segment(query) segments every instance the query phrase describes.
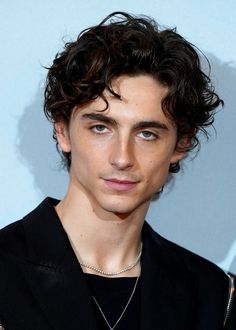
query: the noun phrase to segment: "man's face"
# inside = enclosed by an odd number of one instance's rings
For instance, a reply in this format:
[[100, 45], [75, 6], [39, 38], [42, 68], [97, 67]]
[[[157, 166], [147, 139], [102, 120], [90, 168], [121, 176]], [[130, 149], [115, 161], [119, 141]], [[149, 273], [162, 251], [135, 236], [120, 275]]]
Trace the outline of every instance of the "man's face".
[[150, 76], [146, 75], [140, 75], [134, 77], [122, 76], [113, 81], [112, 89], [120, 95], [121, 100], [113, 96], [108, 92], [104, 92], [109, 104], [108, 110], [102, 111], [105, 107], [104, 101], [100, 98], [83, 107], [76, 109], [72, 115], [68, 130], [62, 122], [56, 125], [59, 144], [64, 151], [71, 152], [70, 186], [75, 198], [83, 194], [90, 202], [94, 210], [98, 208], [105, 211], [123, 214], [131, 213], [141, 207], [147, 208], [154, 194], [160, 189], [167, 179], [170, 164], [181, 159], [184, 155], [175, 151], [177, 139], [176, 129], [173, 124], [164, 114], [161, 107], [161, 102], [168, 90]]

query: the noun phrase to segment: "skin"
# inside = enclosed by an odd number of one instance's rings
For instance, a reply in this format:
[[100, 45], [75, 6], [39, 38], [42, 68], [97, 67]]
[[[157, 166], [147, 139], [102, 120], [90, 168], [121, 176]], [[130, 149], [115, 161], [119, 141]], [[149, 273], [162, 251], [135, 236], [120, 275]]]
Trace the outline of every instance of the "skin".
[[[114, 81], [112, 86], [115, 92], [121, 96], [120, 100], [105, 90], [105, 95], [109, 103], [108, 109], [104, 111], [105, 105], [104, 101], [100, 98], [82, 107], [74, 109], [68, 128], [63, 122], [56, 123], [57, 138], [62, 150], [71, 153], [70, 181], [66, 197], [57, 205], [56, 210], [69, 237], [72, 245], [78, 258], [108, 271], [114, 271], [124, 267], [135, 259], [140, 245], [140, 235], [145, 216], [153, 196], [163, 185], [168, 177], [169, 165], [183, 158], [184, 154], [176, 151], [177, 137], [176, 127], [164, 114], [161, 107], [161, 102], [168, 89], [160, 84], [150, 76], [146, 75], [131, 76], [121, 76]], [[124, 276], [134, 276], [139, 271], [138, 266]]]

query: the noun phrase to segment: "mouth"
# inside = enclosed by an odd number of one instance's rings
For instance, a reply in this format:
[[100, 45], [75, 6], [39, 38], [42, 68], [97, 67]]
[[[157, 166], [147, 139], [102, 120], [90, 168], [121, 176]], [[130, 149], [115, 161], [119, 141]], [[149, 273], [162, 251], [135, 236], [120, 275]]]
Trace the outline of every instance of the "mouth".
[[106, 185], [110, 188], [114, 190], [121, 191], [127, 191], [133, 189], [138, 183], [138, 181], [121, 180], [119, 179], [114, 178], [110, 178], [108, 179], [103, 179]]

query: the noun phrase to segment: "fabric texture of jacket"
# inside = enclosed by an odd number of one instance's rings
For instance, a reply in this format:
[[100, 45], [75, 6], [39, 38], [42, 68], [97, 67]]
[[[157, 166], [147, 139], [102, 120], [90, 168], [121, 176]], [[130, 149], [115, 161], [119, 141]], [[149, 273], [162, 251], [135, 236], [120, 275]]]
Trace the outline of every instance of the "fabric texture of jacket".
[[[33, 211], [21, 220], [9, 225], [0, 231], [0, 319], [5, 330], [97, 330], [93, 299], [80, 266], [60, 221], [53, 206], [59, 201], [47, 198]], [[214, 264], [161, 237], [145, 222], [142, 233], [143, 241], [141, 284], [140, 330], [207, 330], [236, 329], [236, 321], [235, 312], [231, 314], [224, 329], [223, 326], [229, 294], [229, 283], [228, 276]]]

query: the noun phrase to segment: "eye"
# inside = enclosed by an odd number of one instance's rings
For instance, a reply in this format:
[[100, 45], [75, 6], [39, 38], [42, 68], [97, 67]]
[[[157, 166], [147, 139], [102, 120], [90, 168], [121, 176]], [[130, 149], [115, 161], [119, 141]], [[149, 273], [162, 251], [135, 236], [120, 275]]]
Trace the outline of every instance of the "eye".
[[156, 140], [157, 139], [157, 135], [149, 131], [141, 131], [139, 134], [140, 137], [145, 140], [148, 141]]
[[90, 130], [97, 134], [101, 134], [107, 132], [108, 130], [106, 126], [99, 124], [97, 125], [93, 125], [95, 126], [90, 127]]

